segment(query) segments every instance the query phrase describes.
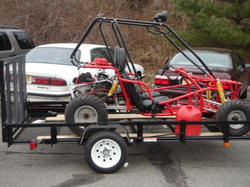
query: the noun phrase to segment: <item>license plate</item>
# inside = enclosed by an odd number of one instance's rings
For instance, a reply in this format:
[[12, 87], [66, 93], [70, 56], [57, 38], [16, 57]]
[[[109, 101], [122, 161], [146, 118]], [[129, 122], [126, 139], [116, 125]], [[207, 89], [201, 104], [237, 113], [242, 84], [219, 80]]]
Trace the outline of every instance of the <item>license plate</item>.
[[32, 76], [28, 75], [26, 75], [26, 80], [27, 84], [31, 84], [32, 80]]

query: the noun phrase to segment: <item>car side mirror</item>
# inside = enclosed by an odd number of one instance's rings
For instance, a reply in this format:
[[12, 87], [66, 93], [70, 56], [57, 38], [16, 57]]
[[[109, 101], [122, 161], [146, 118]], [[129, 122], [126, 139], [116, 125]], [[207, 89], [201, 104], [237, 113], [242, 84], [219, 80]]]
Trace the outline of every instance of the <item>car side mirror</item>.
[[244, 64], [244, 67], [249, 68], [250, 68], [250, 64]]
[[239, 72], [243, 72], [244, 70], [245, 65], [244, 67], [244, 65], [240, 65], [238, 66], [237, 66], [236, 70]]

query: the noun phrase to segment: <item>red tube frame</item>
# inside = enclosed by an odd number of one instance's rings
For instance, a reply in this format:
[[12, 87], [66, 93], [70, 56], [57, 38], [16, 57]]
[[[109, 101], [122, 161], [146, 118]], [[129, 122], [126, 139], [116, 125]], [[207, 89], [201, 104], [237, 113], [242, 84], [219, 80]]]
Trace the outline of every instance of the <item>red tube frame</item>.
[[[153, 100], [152, 96], [151, 91], [157, 91], [161, 90], [178, 88], [187, 87], [187, 94], [182, 95], [165, 101], [159, 102], [159, 104], [163, 104], [167, 108], [162, 112], [155, 115], [159, 116], [170, 115], [175, 115], [176, 111], [180, 108], [181, 105], [188, 104], [194, 104], [192, 97], [193, 96], [197, 95], [199, 102], [196, 103], [200, 111], [205, 112], [204, 108], [205, 106], [214, 110], [218, 107], [212, 104], [205, 101], [203, 97], [203, 93], [208, 90], [218, 91], [216, 84], [217, 80], [212, 76], [204, 77], [194, 76], [189, 74], [182, 68], [175, 69], [174, 72], [178, 74], [182, 75], [183, 79], [186, 83], [181, 85], [175, 85], [152, 89], [150, 89], [148, 85], [140, 80], [130, 80], [122, 78], [120, 73], [117, 68], [116, 68], [110, 63], [103, 65], [98, 64], [94, 62], [90, 62], [83, 65], [83, 68], [92, 68], [109, 69], [114, 70], [117, 77], [122, 90], [123, 95], [126, 102], [126, 108], [129, 112], [133, 107], [132, 102], [127, 93], [125, 88], [124, 83], [129, 83], [138, 84], [143, 92], [147, 92], [151, 100]], [[232, 93], [231, 98], [236, 98], [239, 93], [241, 83], [235, 81], [229, 80], [221, 80], [222, 85], [226, 84], [230, 85], [230, 89]], [[187, 103], [182, 102], [175, 104], [169, 104], [185, 98], [188, 98]], [[205, 84], [206, 88], [201, 88], [201, 86], [197, 82]], [[191, 91], [191, 85], [197, 89], [196, 91]], [[150, 113], [141, 113], [144, 115], [153, 115]], [[233, 85], [236, 87], [234, 92]], [[133, 75], [133, 72], [128, 74]], [[219, 98], [216, 99], [219, 100]]]

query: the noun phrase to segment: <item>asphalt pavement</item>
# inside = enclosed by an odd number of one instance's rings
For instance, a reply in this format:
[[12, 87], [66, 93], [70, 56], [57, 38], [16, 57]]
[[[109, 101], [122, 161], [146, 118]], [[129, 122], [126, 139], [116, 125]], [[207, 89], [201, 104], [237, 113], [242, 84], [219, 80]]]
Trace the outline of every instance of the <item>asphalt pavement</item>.
[[[51, 147], [47, 145], [39, 145], [37, 149], [30, 151], [28, 145], [13, 145], [9, 149], [5, 143], [0, 143], [0, 187], [7, 187], [17, 186], [22, 187], [65, 187], [88, 186], [141, 186], [150, 187], [155, 186], [202, 187], [209, 187], [224, 186], [228, 187], [241, 186], [250, 186], [250, 142], [246, 141], [231, 141], [231, 146], [224, 149], [222, 141], [205, 141], [203, 142], [189, 142], [185, 145], [179, 142], [138, 144], [129, 148], [128, 167], [122, 168], [115, 174], [98, 174], [88, 167], [84, 159], [84, 155], [83, 146], [75, 144], [58, 144]], [[38, 132], [32, 132], [34, 136]]]

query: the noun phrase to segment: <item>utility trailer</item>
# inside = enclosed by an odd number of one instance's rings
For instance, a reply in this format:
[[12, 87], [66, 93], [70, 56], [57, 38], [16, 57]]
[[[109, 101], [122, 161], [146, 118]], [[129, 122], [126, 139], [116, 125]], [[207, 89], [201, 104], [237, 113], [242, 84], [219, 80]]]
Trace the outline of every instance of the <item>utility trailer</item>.
[[[183, 143], [190, 141], [215, 140], [223, 140], [225, 147], [229, 146], [229, 140], [249, 140], [250, 136], [246, 135], [250, 127], [249, 112], [249, 107], [236, 100], [224, 105], [225, 97], [223, 91], [223, 84], [229, 84], [236, 98], [239, 91], [240, 82], [224, 80], [218, 81], [214, 75], [204, 63], [180, 37], [167, 25], [160, 22], [166, 20], [167, 14], [164, 12], [155, 16], [154, 22], [108, 18], [95, 18], [87, 29], [71, 56], [73, 64], [80, 68], [88, 68], [111, 69], [115, 70], [115, 76], [110, 79], [107, 77], [99, 82], [107, 81], [112, 83], [108, 89], [100, 89], [108, 91], [101, 94], [102, 98], [89, 94], [78, 93], [70, 103], [41, 103], [27, 101], [26, 92], [25, 61], [24, 56], [10, 58], [0, 63], [0, 86], [1, 92], [2, 140], [9, 145], [24, 143], [29, 144], [30, 149], [34, 149], [40, 144], [75, 143], [85, 145], [85, 157], [89, 166], [96, 171], [102, 173], [113, 173], [123, 166], [127, 158], [127, 147], [137, 143], [179, 141]], [[168, 40], [205, 74], [205, 77], [191, 76], [183, 69], [173, 70], [182, 75], [186, 84], [177, 86], [188, 88], [188, 93], [176, 98], [171, 99], [157, 95], [157, 89], [150, 89], [146, 83], [142, 82], [134, 67], [119, 26], [120, 24], [125, 25], [145, 27], [150, 32], [156, 35], [162, 35]], [[77, 49], [85, 39], [95, 24], [99, 24], [99, 30], [106, 47], [111, 63], [104, 59], [98, 59], [94, 62], [81, 63], [77, 61], [76, 54]], [[102, 28], [104, 23], [111, 24], [114, 34], [119, 46], [115, 48], [113, 59]], [[193, 53], [205, 68], [205, 71], [184, 54], [180, 47], [169, 37], [169, 33], [173, 34], [181, 43]], [[40, 134], [34, 137], [28, 137], [28, 130], [36, 128], [49, 128], [49, 134]], [[62, 135], [58, 132], [60, 127], [67, 127], [80, 130], [77, 135], [70, 134]], [[120, 98], [123, 102], [123, 106], [118, 101], [116, 106], [109, 104], [109, 99], [117, 99], [117, 88], [119, 84], [122, 91]], [[208, 126], [215, 123], [221, 128], [214, 132], [201, 131], [201, 126]], [[126, 62], [126, 56], [132, 65], [129, 75], [123, 71]], [[213, 118], [207, 119], [206, 116], [215, 114], [217, 109], [224, 118]], [[63, 105], [68, 105], [64, 116], [58, 121], [58, 114], [63, 111]], [[157, 132], [148, 131], [148, 126], [159, 127]], [[133, 85], [139, 85], [144, 94], [137, 92]], [[46, 119], [45, 122], [36, 123], [38, 119]], [[163, 69], [169, 68], [167, 62]], [[57, 117], [57, 120], [47, 117]], [[135, 77], [131, 81], [130, 76]], [[198, 89], [193, 92], [193, 88]], [[141, 100], [142, 95], [145, 100]], [[224, 112], [228, 113], [225, 117]], [[163, 89], [172, 89], [168, 87]], [[103, 118], [99, 120], [98, 116]]]
[[[157, 116], [153, 119], [149, 116], [145, 116], [138, 114], [129, 113], [123, 114], [109, 114], [109, 120], [105, 123], [81, 123], [65, 124], [63, 117], [59, 118], [49, 117], [46, 122], [40, 123], [31, 123], [38, 118], [44, 119], [47, 116], [42, 113], [39, 117], [37, 111], [34, 117], [34, 111], [28, 113], [30, 105], [35, 111], [34, 103], [27, 102], [26, 97], [26, 85], [24, 56], [18, 56], [6, 60], [0, 63], [0, 71], [1, 99], [2, 103], [1, 107], [2, 125], [2, 141], [8, 144], [9, 147], [14, 144], [29, 144], [30, 149], [36, 149], [38, 144], [76, 143], [85, 145], [86, 150], [85, 155], [87, 162], [91, 168], [100, 173], [111, 173], [116, 171], [124, 165], [128, 154], [127, 147], [137, 143], [180, 141], [185, 144], [188, 141], [217, 140], [224, 141], [224, 146], [229, 146], [229, 140], [249, 140], [250, 136], [229, 136], [228, 128], [225, 128], [223, 132], [203, 132], [196, 136], [186, 136], [186, 127], [191, 124], [193, 125], [203, 125], [220, 123], [228, 127], [229, 122], [225, 121], [181, 121], [177, 122], [173, 117], [166, 117]], [[29, 139], [29, 137], [19, 138], [19, 136], [29, 128], [50, 128], [50, 134], [41, 134], [35, 138]], [[60, 127], [72, 127], [75, 126], [82, 126], [86, 127], [80, 137], [72, 134], [66, 135], [61, 135], [56, 131]], [[173, 132], [160, 132], [150, 133], [144, 132], [144, 129], [151, 125], [156, 126], [167, 126]], [[180, 125], [180, 132], [177, 137], [173, 129], [173, 125]], [[250, 121], [239, 121], [235, 122], [230, 122], [230, 124], [242, 123], [249, 125]]]

